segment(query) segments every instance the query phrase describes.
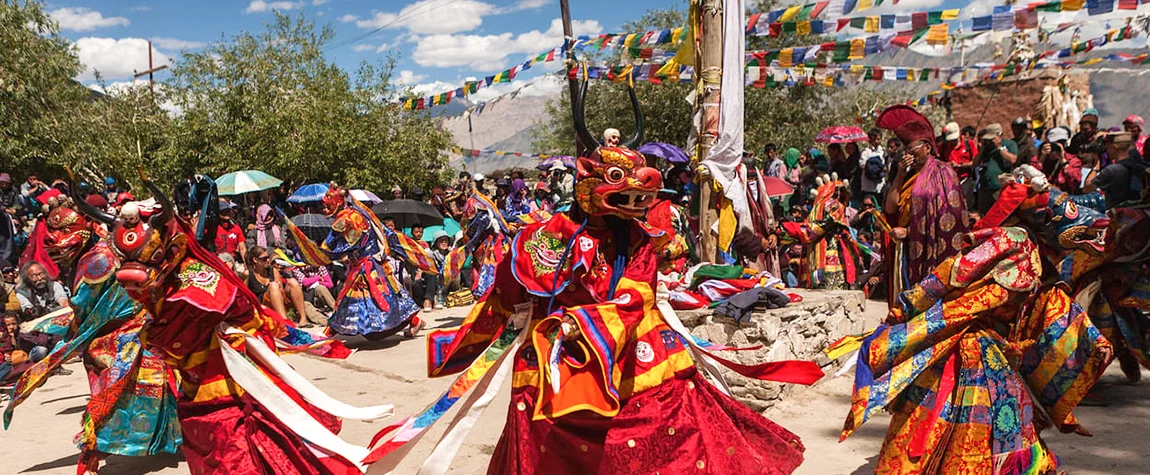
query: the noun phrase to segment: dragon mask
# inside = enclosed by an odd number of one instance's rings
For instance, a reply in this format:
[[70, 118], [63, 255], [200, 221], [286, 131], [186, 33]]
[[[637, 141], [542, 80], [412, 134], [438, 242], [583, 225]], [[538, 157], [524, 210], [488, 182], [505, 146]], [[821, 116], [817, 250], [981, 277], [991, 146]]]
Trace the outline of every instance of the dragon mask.
[[1005, 186], [1003, 194], [994, 206], [997, 210], [993, 210], [987, 215], [1014, 207], [1013, 214], [1025, 225], [1035, 231], [1044, 243], [1062, 252], [1079, 250], [1099, 256], [1105, 249], [1107, 230], [1111, 221], [1106, 215], [1093, 209], [1078, 205], [1070, 195], [1049, 186], [1043, 173], [1029, 165], [1021, 165], [1010, 174], [999, 177]]
[[47, 234], [45, 242], [48, 253], [54, 262], [63, 267], [71, 267], [96, 236], [95, 225], [82, 214], [70, 208], [61, 206], [52, 210], [46, 220]]
[[[140, 176], [145, 186], [162, 206], [162, 210], [151, 217], [148, 228], [141, 223], [129, 224], [104, 211], [87, 204], [82, 197], [73, 196], [79, 210], [93, 220], [108, 225], [111, 245], [120, 257], [123, 264], [115, 276], [121, 285], [130, 292], [144, 291], [157, 287], [187, 254], [187, 236], [176, 221], [174, 203], [140, 170]], [[73, 174], [69, 171], [73, 184], [70, 189], [79, 190]]]
[[331, 183], [328, 190], [324, 195], [321, 202], [325, 216], [334, 216], [346, 206], [346, 200], [344, 191], [340, 188], [335, 183]]
[[577, 173], [575, 189], [575, 200], [583, 211], [593, 216], [613, 216], [630, 219], [642, 217], [654, 203], [656, 194], [662, 187], [662, 176], [656, 169], [646, 166], [646, 157], [634, 150], [643, 139], [643, 115], [633, 85], [629, 86], [629, 95], [635, 118], [635, 133], [618, 147], [606, 147], [596, 140], [586, 126], [584, 107], [588, 84], [585, 77], [572, 103], [575, 128], [580, 144], [591, 151], [578, 159], [576, 163]]

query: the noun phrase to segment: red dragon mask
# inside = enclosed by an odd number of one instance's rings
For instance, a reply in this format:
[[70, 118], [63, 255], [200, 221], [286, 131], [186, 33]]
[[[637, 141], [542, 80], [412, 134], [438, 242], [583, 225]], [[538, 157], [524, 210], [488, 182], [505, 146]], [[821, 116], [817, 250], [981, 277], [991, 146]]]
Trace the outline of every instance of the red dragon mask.
[[[145, 186], [162, 206], [162, 210], [151, 217], [147, 228], [140, 223], [130, 226], [121, 219], [87, 204], [82, 197], [73, 196], [80, 211], [94, 220], [108, 225], [112, 246], [121, 257], [122, 265], [116, 276], [121, 285], [131, 293], [157, 288], [187, 254], [187, 237], [176, 221], [174, 203], [140, 170], [140, 176]], [[71, 190], [78, 190], [73, 176]]]
[[72, 267], [96, 234], [93, 223], [82, 214], [68, 207], [57, 207], [51, 211], [46, 221], [47, 235], [45, 242], [49, 254], [53, 261], [63, 267]]
[[325, 194], [321, 201], [324, 214], [330, 217], [336, 214], [345, 207], [346, 199], [342, 190], [335, 183], [331, 183], [328, 190]]
[[645, 158], [640, 152], [620, 147], [598, 147], [587, 157], [580, 157], [577, 162], [578, 175], [575, 190], [575, 199], [582, 210], [593, 216], [601, 216], [610, 215], [630, 219], [642, 217], [654, 203], [656, 194], [662, 186], [662, 178], [658, 170], [645, 166]]

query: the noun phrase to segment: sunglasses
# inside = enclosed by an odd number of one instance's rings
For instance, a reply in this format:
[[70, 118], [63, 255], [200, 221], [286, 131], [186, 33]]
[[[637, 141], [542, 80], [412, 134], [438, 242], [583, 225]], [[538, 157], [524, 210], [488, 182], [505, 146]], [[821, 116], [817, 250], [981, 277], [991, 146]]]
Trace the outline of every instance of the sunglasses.
[[259, 256], [255, 258], [255, 260], [260, 261], [266, 261], [270, 258], [269, 257], [268, 255], [262, 255], [264, 256]]

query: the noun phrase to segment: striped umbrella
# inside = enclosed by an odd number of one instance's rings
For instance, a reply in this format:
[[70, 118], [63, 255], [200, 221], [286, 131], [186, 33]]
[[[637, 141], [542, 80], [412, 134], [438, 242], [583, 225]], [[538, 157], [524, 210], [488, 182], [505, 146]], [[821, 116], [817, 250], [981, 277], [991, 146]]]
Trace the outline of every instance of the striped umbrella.
[[229, 173], [221, 176], [216, 180], [218, 190], [218, 194], [224, 196], [236, 195], [269, 189], [277, 187], [283, 182], [281, 180], [258, 170], [246, 170]]

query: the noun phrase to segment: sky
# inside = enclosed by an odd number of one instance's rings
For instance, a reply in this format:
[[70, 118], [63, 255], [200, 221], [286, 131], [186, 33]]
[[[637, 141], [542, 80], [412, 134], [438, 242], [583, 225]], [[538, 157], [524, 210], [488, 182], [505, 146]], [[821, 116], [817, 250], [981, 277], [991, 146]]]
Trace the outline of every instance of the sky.
[[[147, 40], [154, 44], [153, 62], [166, 65], [184, 49], [196, 49], [244, 31], [259, 32], [273, 17], [273, 12], [302, 13], [317, 23], [330, 25], [336, 30], [335, 46], [326, 53], [339, 66], [351, 71], [363, 60], [376, 60], [393, 53], [398, 59], [395, 81], [422, 94], [435, 94], [460, 87], [465, 80], [488, 76], [562, 44], [558, 0], [197, 0], [52, 0], [45, 7], [59, 24], [64, 35], [75, 43], [85, 70], [77, 79], [92, 86], [95, 70], [110, 84], [129, 82], [134, 71], [148, 69]], [[646, 10], [686, 5], [684, 0], [574, 0], [571, 7], [575, 34], [618, 33], [622, 23], [639, 18]], [[962, 18], [986, 14], [1003, 0], [900, 0], [897, 5], [891, 1], [859, 15], [870, 15], [947, 8], [963, 8]], [[528, 83], [546, 71], [558, 70], [559, 62], [525, 72], [516, 83], [480, 92], [492, 96]], [[523, 93], [548, 94], [562, 86], [557, 82], [537, 81]], [[1080, 13], [1062, 13], [1056, 21], [1068, 21]]]

